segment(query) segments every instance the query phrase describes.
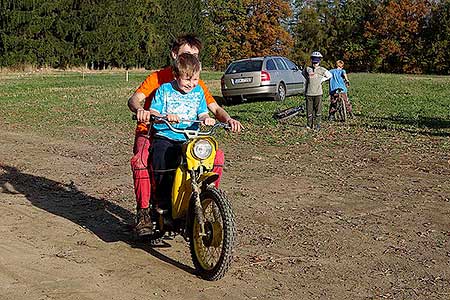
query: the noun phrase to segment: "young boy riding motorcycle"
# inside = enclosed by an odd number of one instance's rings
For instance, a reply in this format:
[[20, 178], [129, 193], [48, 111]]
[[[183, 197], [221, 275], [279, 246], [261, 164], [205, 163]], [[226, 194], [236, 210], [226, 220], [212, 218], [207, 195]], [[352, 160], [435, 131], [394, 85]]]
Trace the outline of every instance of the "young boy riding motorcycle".
[[[151, 144], [151, 135], [147, 135], [148, 131], [148, 124], [150, 120], [150, 113], [149, 108], [157, 89], [164, 83], [171, 82], [174, 78], [172, 67], [170, 66], [150, 74], [131, 97], [128, 101], [128, 106], [131, 111], [136, 114], [138, 124], [136, 130], [136, 134], [133, 151], [134, 155], [131, 160], [137, 207], [137, 215], [135, 227], [136, 233], [140, 236], [151, 234], [151, 222], [148, 210], [151, 190], [151, 178], [150, 173], [151, 166], [148, 162], [149, 158], [149, 151]], [[202, 80], [198, 81], [204, 93], [208, 109], [212, 112], [219, 121], [229, 124], [233, 132], [240, 132], [243, 127], [240, 122], [231, 118], [227, 112], [217, 104]], [[201, 41], [194, 35], [189, 34], [178, 37], [173, 44], [171, 48], [171, 57], [175, 60], [181, 53], [190, 53], [197, 57], [202, 47]], [[223, 161], [223, 152], [218, 152], [217, 157], [217, 162]]]
[[[195, 129], [200, 124], [187, 121], [188, 120], [200, 120], [203, 124], [211, 126], [215, 124], [215, 120], [209, 117], [205, 96], [202, 88], [198, 85], [201, 67], [199, 61], [193, 54], [183, 53], [176, 58], [173, 69], [175, 80], [164, 84], [157, 90], [154, 98], [150, 107], [151, 114], [159, 117], [166, 116], [167, 121], [177, 123], [172, 126], [178, 129]], [[172, 132], [166, 124], [156, 123], [152, 126], [155, 131], [152, 143], [152, 166], [155, 173], [155, 197], [159, 205], [170, 202], [170, 198], [174, 172], [169, 170], [175, 170], [179, 164], [181, 153], [181, 146], [187, 140], [184, 134]]]

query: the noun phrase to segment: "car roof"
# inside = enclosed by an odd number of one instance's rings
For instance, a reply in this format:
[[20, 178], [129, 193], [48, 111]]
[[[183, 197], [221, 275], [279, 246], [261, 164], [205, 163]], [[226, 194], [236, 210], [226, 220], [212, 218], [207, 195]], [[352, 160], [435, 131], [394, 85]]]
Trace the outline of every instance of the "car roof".
[[263, 60], [269, 58], [285, 58], [281, 56], [276, 56], [270, 55], [270, 56], [254, 57], [241, 59], [233, 61], [231, 62], [233, 63], [245, 61], [252, 60]]

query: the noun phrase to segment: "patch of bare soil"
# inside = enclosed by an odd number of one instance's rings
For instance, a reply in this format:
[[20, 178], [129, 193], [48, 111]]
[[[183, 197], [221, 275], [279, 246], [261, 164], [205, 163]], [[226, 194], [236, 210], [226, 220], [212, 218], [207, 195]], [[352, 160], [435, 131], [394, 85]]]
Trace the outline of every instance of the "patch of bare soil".
[[232, 201], [237, 220], [238, 238], [233, 265], [225, 278], [216, 282], [206, 282], [195, 276], [187, 245], [179, 236], [156, 249], [133, 241], [129, 231], [134, 215], [134, 201], [129, 163], [131, 145], [117, 145], [81, 143], [0, 131], [0, 212], [0, 298], [5, 300], [28, 299], [342, 299], [450, 299], [450, 156], [443, 146], [446, 137], [412, 136], [407, 133], [394, 132], [383, 140], [378, 139], [375, 131], [343, 137], [331, 127], [323, 130], [305, 143], [294, 146], [266, 147], [240, 143], [224, 145], [227, 158], [222, 187]]

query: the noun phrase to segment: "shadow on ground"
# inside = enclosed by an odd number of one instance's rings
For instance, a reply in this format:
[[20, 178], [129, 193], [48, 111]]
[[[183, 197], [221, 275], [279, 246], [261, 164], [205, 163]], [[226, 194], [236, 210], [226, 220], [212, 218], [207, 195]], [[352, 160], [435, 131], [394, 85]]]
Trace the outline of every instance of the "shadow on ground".
[[370, 123], [363, 124], [368, 127], [386, 130], [390, 130], [401, 131], [416, 134], [435, 136], [448, 137], [450, 136], [450, 120], [445, 119], [441, 118], [431, 118], [427, 117], [411, 118], [390, 116], [390, 117], [367, 117], [370, 121]]
[[48, 179], [44, 177], [24, 173], [12, 166], [0, 165], [0, 185], [3, 189], [2, 193], [24, 195], [33, 205], [50, 213], [67, 219], [87, 229], [99, 237], [103, 241], [108, 243], [121, 241], [126, 243], [135, 248], [139, 248], [144, 250], [155, 257], [163, 261], [171, 264], [189, 273], [194, 273], [194, 269], [170, 258], [150, 247], [148, 243], [136, 242], [132, 235], [132, 226], [134, 215], [129, 211], [120, 206], [105, 199], [93, 197], [79, 190], [73, 182], [69, 184], [65, 184]]

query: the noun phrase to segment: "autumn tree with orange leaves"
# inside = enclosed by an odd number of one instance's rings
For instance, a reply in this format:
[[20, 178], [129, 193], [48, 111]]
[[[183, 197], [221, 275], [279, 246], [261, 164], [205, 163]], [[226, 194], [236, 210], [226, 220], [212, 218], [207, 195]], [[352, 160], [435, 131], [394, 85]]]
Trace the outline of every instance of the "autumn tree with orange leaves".
[[392, 0], [379, 4], [374, 13], [375, 17], [372, 22], [366, 22], [366, 29], [364, 35], [368, 39], [368, 43], [376, 46], [380, 61], [379, 68], [384, 71], [396, 72], [417, 73], [421, 73], [421, 62], [420, 57], [423, 52], [420, 34], [424, 26], [425, 21], [430, 12], [430, 4], [428, 0]]
[[293, 45], [293, 40], [283, 24], [284, 20], [293, 14], [288, 1], [280, 0], [239, 0], [235, 1], [219, 0], [205, 0], [206, 24], [205, 28], [207, 39], [207, 49], [212, 59], [211, 63], [217, 69], [223, 69], [227, 64], [233, 60], [242, 58], [269, 55], [287, 55], [291, 53]]
[[282, 25], [282, 21], [291, 16], [292, 12], [288, 2], [280, 0], [269, 1], [263, 0], [246, 0], [247, 14], [247, 33], [248, 55], [254, 56], [277, 55], [287, 55], [291, 52], [293, 44], [292, 38], [287, 31]]

